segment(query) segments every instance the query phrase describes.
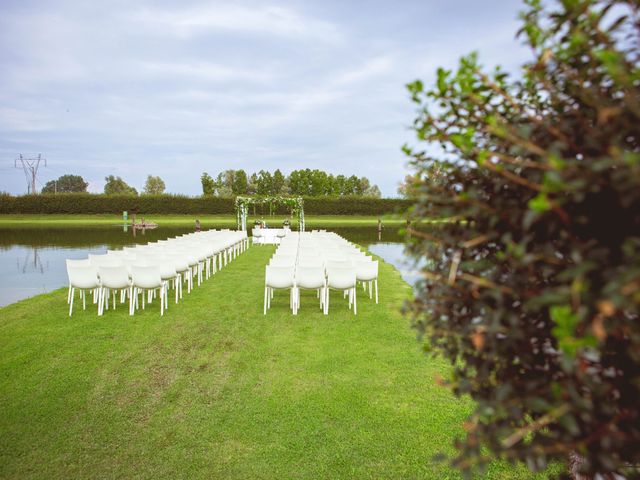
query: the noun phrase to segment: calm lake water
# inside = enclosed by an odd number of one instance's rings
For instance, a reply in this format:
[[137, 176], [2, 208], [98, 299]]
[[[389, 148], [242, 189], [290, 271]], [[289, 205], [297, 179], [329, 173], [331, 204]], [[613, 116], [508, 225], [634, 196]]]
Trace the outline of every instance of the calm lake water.
[[[97, 226], [93, 227], [17, 228], [0, 228], [0, 307], [19, 300], [60, 288], [68, 285], [65, 259], [85, 259], [89, 253], [103, 253], [110, 249], [167, 238], [193, 231], [192, 227], [162, 227], [133, 235], [131, 228], [125, 229], [121, 226]], [[356, 243], [368, 248], [372, 252], [398, 268], [407, 282], [414, 284], [418, 277], [411, 265], [405, 259], [401, 235], [394, 229], [385, 229], [379, 236], [376, 227], [357, 227], [355, 228], [333, 228], [329, 229]]]

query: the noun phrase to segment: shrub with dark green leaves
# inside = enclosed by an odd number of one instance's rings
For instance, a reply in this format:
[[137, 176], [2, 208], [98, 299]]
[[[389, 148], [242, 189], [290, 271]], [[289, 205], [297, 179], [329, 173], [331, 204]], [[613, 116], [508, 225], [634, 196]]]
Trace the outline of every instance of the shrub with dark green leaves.
[[[564, 0], [545, 7], [537, 0], [527, 0], [521, 33], [536, 57], [524, 66], [521, 79], [513, 80], [498, 69], [486, 74], [473, 54], [463, 59], [456, 71], [438, 70], [436, 85], [427, 90], [419, 80], [408, 87], [419, 109], [414, 125], [418, 138], [429, 146], [423, 151], [406, 147], [420, 181], [411, 187], [417, 202], [412, 210], [409, 250], [414, 256], [430, 259], [412, 307], [415, 326], [424, 337], [426, 348], [451, 360], [453, 375], [446, 381], [457, 395], [470, 395], [477, 403], [454, 462], [466, 472], [494, 457], [525, 461], [531, 469], [543, 470], [551, 460], [574, 458], [583, 472], [622, 472], [630, 478], [637, 478], [640, 451], [640, 91], [638, 3], [634, 1]], [[450, 218], [451, 222], [429, 230], [421, 222], [435, 217]]]

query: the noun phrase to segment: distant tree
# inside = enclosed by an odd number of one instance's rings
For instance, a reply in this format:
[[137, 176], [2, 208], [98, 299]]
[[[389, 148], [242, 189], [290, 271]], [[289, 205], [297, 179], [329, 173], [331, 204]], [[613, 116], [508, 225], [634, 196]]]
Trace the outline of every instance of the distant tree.
[[86, 192], [88, 185], [81, 176], [68, 174], [60, 176], [57, 180], [48, 181], [42, 189], [42, 193], [57, 193], [80, 192]]
[[356, 190], [356, 195], [361, 196], [365, 195], [365, 193], [371, 186], [370, 181], [365, 177], [361, 177], [358, 181], [357, 187]]
[[166, 187], [164, 181], [158, 176], [154, 176], [148, 175], [144, 188], [143, 193], [149, 195], [159, 195], [164, 193]]
[[[348, 178], [343, 175], [334, 176], [318, 169], [312, 170], [307, 168], [292, 171], [286, 178], [279, 169], [272, 174], [268, 171], [262, 170], [258, 173], [254, 173], [248, 178], [246, 194], [273, 195], [283, 194], [301, 196], [314, 196], [312, 197], [355, 195], [374, 197], [380, 197], [380, 190], [376, 185], [372, 185], [366, 177], [359, 178], [354, 175]], [[220, 182], [225, 183], [224, 178], [219, 177]]]
[[331, 178], [331, 195], [336, 196], [342, 196], [346, 194], [345, 192], [347, 179], [345, 176], [341, 174]]
[[360, 187], [360, 181], [358, 177], [353, 175], [346, 179], [345, 184], [344, 195], [358, 195], [358, 191]]
[[256, 173], [252, 173], [250, 177], [249, 178], [247, 190], [247, 194], [252, 195], [258, 194], [257, 193], [257, 191], [258, 177]]
[[222, 172], [217, 176], [216, 181], [216, 188], [215, 195], [222, 197], [229, 197], [233, 195], [233, 187], [235, 175], [235, 170], [228, 169]]
[[311, 170], [310, 179], [310, 184], [311, 188], [310, 195], [315, 197], [329, 195], [331, 190], [329, 184], [329, 175], [325, 172], [317, 169]]
[[236, 170], [233, 178], [232, 189], [232, 193], [235, 195], [243, 195], [247, 194], [248, 188], [248, 181], [246, 172], [241, 169], [240, 170]]
[[310, 195], [311, 188], [310, 175], [311, 172], [308, 168], [303, 170], [295, 170], [290, 173], [289, 178], [289, 184], [290, 190], [292, 195], [306, 196]]
[[378, 186], [376, 185], [372, 185], [364, 192], [363, 196], [371, 198], [380, 198], [381, 196], [381, 192]]
[[258, 173], [256, 181], [256, 193], [259, 195], [268, 195], [272, 194], [273, 188], [273, 178], [270, 172], [261, 169]]
[[137, 191], [134, 187], [129, 186], [126, 182], [119, 177], [115, 177], [112, 175], [105, 177], [106, 183], [104, 189], [104, 193], [107, 194], [135, 195], [139, 195]]
[[279, 194], [285, 193], [286, 178], [278, 168], [274, 173], [272, 179], [272, 194], [276, 195]]
[[202, 188], [204, 196], [210, 195], [214, 195], [216, 188], [216, 183], [214, 179], [207, 173], [203, 172], [201, 179]]

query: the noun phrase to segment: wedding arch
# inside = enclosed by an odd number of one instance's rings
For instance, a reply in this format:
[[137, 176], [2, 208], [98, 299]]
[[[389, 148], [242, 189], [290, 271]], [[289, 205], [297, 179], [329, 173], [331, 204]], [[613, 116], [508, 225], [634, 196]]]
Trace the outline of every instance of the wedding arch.
[[247, 231], [247, 218], [250, 205], [268, 205], [269, 209], [269, 214], [272, 215], [277, 207], [282, 206], [287, 207], [291, 209], [291, 216], [298, 216], [299, 231], [304, 231], [305, 227], [304, 212], [304, 202], [302, 197], [266, 196], [238, 196], [235, 200], [235, 205], [238, 229], [243, 231]]

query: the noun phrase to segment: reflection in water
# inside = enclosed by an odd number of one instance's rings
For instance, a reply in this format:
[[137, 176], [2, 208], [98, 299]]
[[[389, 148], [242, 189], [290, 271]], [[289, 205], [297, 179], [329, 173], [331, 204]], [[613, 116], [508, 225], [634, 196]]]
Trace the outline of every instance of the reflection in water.
[[[0, 307], [28, 297], [63, 287], [68, 284], [65, 259], [76, 259], [87, 258], [88, 253], [103, 254], [109, 249], [117, 249], [127, 246], [172, 237], [193, 231], [193, 226], [171, 227], [138, 230], [128, 225], [119, 224], [112, 226], [54, 227], [0, 228]], [[398, 268], [409, 283], [413, 283], [411, 273], [412, 269], [404, 264], [403, 239], [397, 229], [374, 226], [368, 227], [348, 227], [328, 228], [351, 241], [369, 248], [372, 252]]]
[[380, 257], [386, 262], [394, 266], [400, 273], [403, 279], [414, 287], [421, 278], [420, 270], [428, 264], [425, 258], [417, 262], [406, 255], [404, 249], [405, 247], [403, 243], [376, 243], [368, 245], [368, 250], [372, 253]]
[[[37, 247], [34, 247], [32, 250], [28, 251], [22, 263], [18, 257], [17, 261], [17, 265], [18, 269], [22, 274], [26, 274], [27, 271], [32, 272], [38, 272], [42, 274], [45, 270], [45, 266], [40, 258], [39, 252]], [[47, 260], [46, 264], [46, 268], [48, 271], [49, 263]]]

